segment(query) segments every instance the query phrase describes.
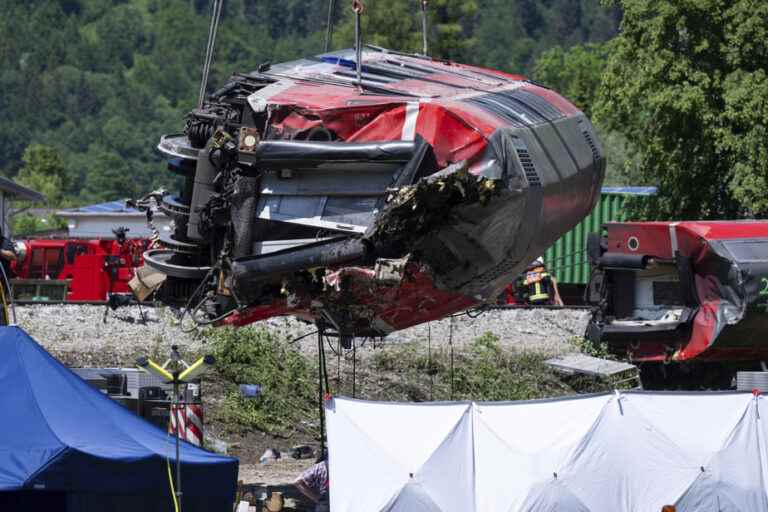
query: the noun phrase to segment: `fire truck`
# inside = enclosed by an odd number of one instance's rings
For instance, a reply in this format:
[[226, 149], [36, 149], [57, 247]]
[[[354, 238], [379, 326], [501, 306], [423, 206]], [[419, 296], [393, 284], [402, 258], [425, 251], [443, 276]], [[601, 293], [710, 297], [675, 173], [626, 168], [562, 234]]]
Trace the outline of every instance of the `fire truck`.
[[[18, 257], [11, 267], [11, 279], [15, 298], [24, 301], [41, 301], [52, 300], [64, 302], [106, 302], [112, 294], [131, 294], [128, 283], [134, 277], [134, 269], [143, 265], [143, 252], [150, 246], [147, 239], [127, 239], [124, 232], [116, 230], [117, 239], [33, 239], [17, 241], [15, 247]], [[55, 298], [49, 293], [39, 293], [42, 288], [52, 289], [59, 281], [61, 293]]]

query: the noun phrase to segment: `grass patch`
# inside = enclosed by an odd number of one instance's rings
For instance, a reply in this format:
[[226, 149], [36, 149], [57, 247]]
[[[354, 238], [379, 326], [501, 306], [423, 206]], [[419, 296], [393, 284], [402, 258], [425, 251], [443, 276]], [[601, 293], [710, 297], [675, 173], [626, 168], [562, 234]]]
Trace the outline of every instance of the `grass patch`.
[[[427, 400], [451, 400], [498, 401], [538, 399], [580, 393], [602, 391], [607, 389], [606, 385], [589, 378], [571, 378], [564, 380], [562, 376], [543, 363], [548, 357], [536, 352], [521, 351], [511, 347], [502, 346], [499, 339], [490, 332], [475, 339], [467, 348], [454, 347], [452, 373], [450, 347], [441, 346], [428, 355], [416, 344], [387, 346], [373, 356], [372, 373], [381, 372], [397, 375], [397, 379], [392, 382], [379, 382], [378, 389], [380, 393], [373, 393], [377, 399], [422, 401]], [[372, 375], [371, 381], [379, 380]]]
[[[225, 381], [225, 396], [220, 412], [223, 421], [229, 425], [258, 430], [280, 437], [292, 435], [301, 425], [306, 425], [305, 419], [317, 413], [313, 406], [316, 402], [316, 367], [298, 351], [286, 345], [283, 339], [263, 329], [251, 327], [236, 329], [227, 328], [211, 330], [205, 334], [213, 349], [218, 373]], [[246, 399], [239, 393], [239, 384], [259, 384], [262, 388], [261, 396], [256, 399]]]

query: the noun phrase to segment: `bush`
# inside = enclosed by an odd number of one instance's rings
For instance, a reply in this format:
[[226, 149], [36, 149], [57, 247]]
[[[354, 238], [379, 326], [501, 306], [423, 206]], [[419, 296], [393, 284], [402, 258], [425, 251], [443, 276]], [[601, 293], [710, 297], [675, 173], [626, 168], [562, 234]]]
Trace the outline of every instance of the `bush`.
[[[453, 372], [451, 372], [451, 348], [444, 345], [434, 349], [429, 357], [415, 344], [388, 346], [374, 355], [372, 367], [375, 372], [392, 373], [398, 377], [396, 382], [383, 382], [377, 378], [373, 378], [377, 389], [387, 386], [387, 393], [377, 393], [376, 399], [403, 400], [421, 400], [428, 399], [427, 387], [431, 387], [434, 400], [447, 400], [451, 398], [458, 400], [497, 401], [536, 399], [595, 390], [593, 382], [585, 383], [579, 382], [576, 386], [563, 382], [560, 376], [544, 364], [545, 356], [537, 353], [522, 351], [502, 346], [498, 337], [489, 332], [475, 339], [468, 349], [454, 346], [453, 363]], [[431, 372], [433, 385], [429, 386]]]
[[549, 368], [543, 364], [544, 355], [502, 347], [497, 337], [491, 333], [485, 333], [473, 342], [468, 353], [460, 355], [454, 362], [454, 398], [481, 401], [527, 400], [561, 395], [572, 391], [560, 381], [559, 377]]
[[[308, 359], [270, 332], [255, 326], [237, 329], [226, 328], [209, 331], [206, 335], [212, 344], [218, 373], [226, 382], [226, 392], [222, 414], [225, 422], [259, 430], [278, 436], [284, 436], [288, 434], [316, 411], [316, 370]], [[256, 399], [246, 399], [239, 394], [239, 384], [259, 384], [262, 388], [261, 396]]]

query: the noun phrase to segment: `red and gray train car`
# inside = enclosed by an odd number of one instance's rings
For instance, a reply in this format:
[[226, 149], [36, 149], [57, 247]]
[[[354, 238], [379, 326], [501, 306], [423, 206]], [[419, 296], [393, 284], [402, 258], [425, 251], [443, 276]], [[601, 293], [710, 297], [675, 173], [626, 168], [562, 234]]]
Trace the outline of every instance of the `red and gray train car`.
[[163, 137], [158, 148], [169, 158], [169, 169], [185, 177], [184, 191], [160, 199], [161, 210], [175, 219], [176, 232], [159, 240], [163, 247], [145, 253], [146, 264], [168, 277], [157, 296], [168, 303], [189, 304], [199, 321], [242, 325], [277, 315], [294, 315], [321, 322], [344, 336], [382, 335], [494, 300], [525, 266], [589, 213], [599, 196], [605, 168], [604, 152], [587, 116], [557, 93], [522, 77], [492, 70], [369, 47], [362, 51], [359, 80], [354, 50], [346, 50], [276, 65], [264, 65], [254, 72], [236, 75], [187, 116], [184, 134]]
[[593, 268], [587, 299], [596, 309], [586, 334], [593, 341], [606, 344], [612, 352], [645, 366], [659, 378], [673, 376], [690, 385], [707, 384], [707, 375], [693, 376], [694, 372], [703, 371], [714, 379], [726, 379], [720, 384], [727, 385], [735, 369], [759, 369], [761, 362], [768, 361], [768, 221], [631, 222], [606, 224], [604, 238], [593, 237], [588, 246]]

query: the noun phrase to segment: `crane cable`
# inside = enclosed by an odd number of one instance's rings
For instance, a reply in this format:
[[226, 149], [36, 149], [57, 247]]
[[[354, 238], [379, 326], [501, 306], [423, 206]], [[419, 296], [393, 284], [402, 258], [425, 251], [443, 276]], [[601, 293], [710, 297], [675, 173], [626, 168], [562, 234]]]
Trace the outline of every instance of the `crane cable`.
[[352, 9], [355, 14], [355, 42], [356, 64], [356, 81], [358, 89], [362, 92], [362, 27], [361, 18], [365, 8], [362, 0], [352, 0]]
[[352, 375], [352, 398], [356, 398], [356, 353], [357, 343], [355, 338], [353, 338], [352, 341], [353, 344], [352, 349], [353, 358]]
[[214, 0], [212, 8], [212, 13], [211, 22], [209, 27], [209, 31], [202, 77], [199, 95], [198, 108], [202, 107], [207, 86], [211, 63], [212, 63], [216, 40], [223, 4], [223, 0]]
[[318, 336], [318, 404], [320, 419], [320, 441], [321, 445], [320, 452], [322, 455], [325, 451], [325, 423], [324, 404], [326, 393], [330, 393], [330, 389], [327, 370], [327, 365], [325, 353], [325, 329], [322, 324], [318, 324], [318, 328], [317, 332]]
[[428, 55], [428, 0], [421, 0], [421, 15], [422, 21], [423, 43], [423, 55], [426, 56]]
[[333, 30], [334, 26], [333, 21], [333, 16], [335, 9], [335, 0], [329, 0], [329, 4], [327, 20], [327, 28], [325, 42], [324, 51], [325, 53], [329, 52], [332, 44]]

